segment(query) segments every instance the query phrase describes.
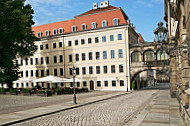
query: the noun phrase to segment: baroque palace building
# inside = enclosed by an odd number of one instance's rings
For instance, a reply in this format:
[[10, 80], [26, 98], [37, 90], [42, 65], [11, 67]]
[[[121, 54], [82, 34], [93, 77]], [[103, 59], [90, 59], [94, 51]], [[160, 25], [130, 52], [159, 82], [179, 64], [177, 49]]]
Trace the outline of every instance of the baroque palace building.
[[[34, 34], [40, 39], [34, 43], [37, 45], [38, 49], [33, 56], [22, 59], [18, 57], [18, 64], [20, 64], [20, 68], [21, 76], [20, 80], [30, 78], [39, 78], [50, 75], [56, 76], [64, 78], [72, 78], [72, 70], [73, 64], [76, 68], [76, 78], [82, 80], [81, 82], [77, 82], [76, 86], [79, 88], [85, 87], [91, 90], [130, 90], [130, 67], [129, 48], [129, 44], [133, 44], [138, 43], [138, 35], [135, 30], [128, 17], [121, 8], [109, 5], [109, 1], [105, 1], [100, 3], [100, 8], [95, 2], [92, 9], [86, 12], [76, 16], [70, 20], [47, 24], [33, 27]], [[25, 88], [32, 87], [38, 85], [45, 88], [51, 88], [53, 85], [47, 83], [20, 82], [18, 83], [14, 83], [14, 88], [21, 87]], [[53, 87], [61, 86], [72, 87], [73, 83], [64, 83], [59, 84], [55, 84]]]
[[171, 81], [171, 97], [177, 97], [178, 100], [180, 104], [180, 109], [181, 115], [189, 126], [190, 124], [190, 110], [189, 106], [190, 100], [190, 0], [165, 0], [165, 20], [167, 24], [168, 32], [168, 40], [170, 45], [174, 45], [172, 49], [168, 49], [170, 50], [170, 57]]

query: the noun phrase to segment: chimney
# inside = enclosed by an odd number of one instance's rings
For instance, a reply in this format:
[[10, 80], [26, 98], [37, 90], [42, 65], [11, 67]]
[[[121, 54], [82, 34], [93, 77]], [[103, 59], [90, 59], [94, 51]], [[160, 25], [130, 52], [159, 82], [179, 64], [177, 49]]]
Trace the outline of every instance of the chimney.
[[98, 4], [96, 3], [93, 4], [93, 9], [98, 9]]

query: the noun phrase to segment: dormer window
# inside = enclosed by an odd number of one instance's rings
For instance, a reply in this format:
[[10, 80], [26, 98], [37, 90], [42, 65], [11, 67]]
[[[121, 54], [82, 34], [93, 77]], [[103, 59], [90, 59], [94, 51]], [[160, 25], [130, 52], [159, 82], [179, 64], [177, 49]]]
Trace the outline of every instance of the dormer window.
[[42, 32], [38, 32], [37, 35], [38, 38], [42, 37]]
[[45, 31], [46, 38], [48, 35], [49, 37], [50, 32], [49, 31]]
[[95, 29], [96, 29], [96, 25], [97, 27], [96, 22], [92, 22], [91, 25], [92, 23], [92, 27], [90, 28]]
[[53, 31], [53, 35], [57, 35], [57, 29], [54, 29]]
[[59, 34], [63, 34], [63, 28], [59, 28]]
[[82, 24], [81, 27], [82, 30], [86, 30], [86, 24]]
[[72, 32], [76, 32], [77, 30], [77, 29], [76, 25], [73, 25], [72, 28]]
[[113, 25], [115, 26], [119, 24], [119, 22], [118, 18], [114, 18], [113, 21]]
[[102, 22], [102, 27], [107, 27], [107, 21], [105, 20], [103, 21]]

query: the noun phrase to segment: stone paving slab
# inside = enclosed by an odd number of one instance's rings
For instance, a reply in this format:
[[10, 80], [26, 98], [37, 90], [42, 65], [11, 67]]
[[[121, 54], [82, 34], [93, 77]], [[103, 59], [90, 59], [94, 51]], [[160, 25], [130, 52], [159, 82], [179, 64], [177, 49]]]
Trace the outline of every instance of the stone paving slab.
[[158, 94], [153, 99], [146, 107], [145, 109], [140, 112], [140, 114], [136, 115], [136, 119], [133, 119], [131, 123], [131, 126], [185, 126], [185, 125], [179, 113], [179, 104], [176, 98], [170, 98], [169, 91], [170, 90], [160, 90]]
[[67, 102], [60, 104], [53, 105], [47, 106], [36, 108], [34, 108], [26, 110], [15, 112], [5, 114], [1, 114], [0, 117], [0, 125], [4, 125], [11, 124], [13, 122], [18, 122], [22, 120], [26, 120], [31, 119], [35, 117], [39, 117], [43, 115], [47, 115], [51, 113], [53, 113], [70, 109], [79, 107], [84, 105], [89, 104], [100, 101], [108, 99], [115, 97], [116, 97], [127, 94], [126, 92], [117, 92], [119, 93], [115, 93], [101, 96], [95, 96], [82, 99], [84, 100], [77, 101], [77, 103], [75, 106], [72, 101]]

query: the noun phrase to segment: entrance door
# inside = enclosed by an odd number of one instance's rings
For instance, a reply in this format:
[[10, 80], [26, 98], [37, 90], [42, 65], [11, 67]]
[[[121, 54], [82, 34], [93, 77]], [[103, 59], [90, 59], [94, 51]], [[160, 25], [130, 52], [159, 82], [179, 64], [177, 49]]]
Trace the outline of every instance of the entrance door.
[[94, 90], [94, 82], [92, 81], [90, 81], [90, 90]]

